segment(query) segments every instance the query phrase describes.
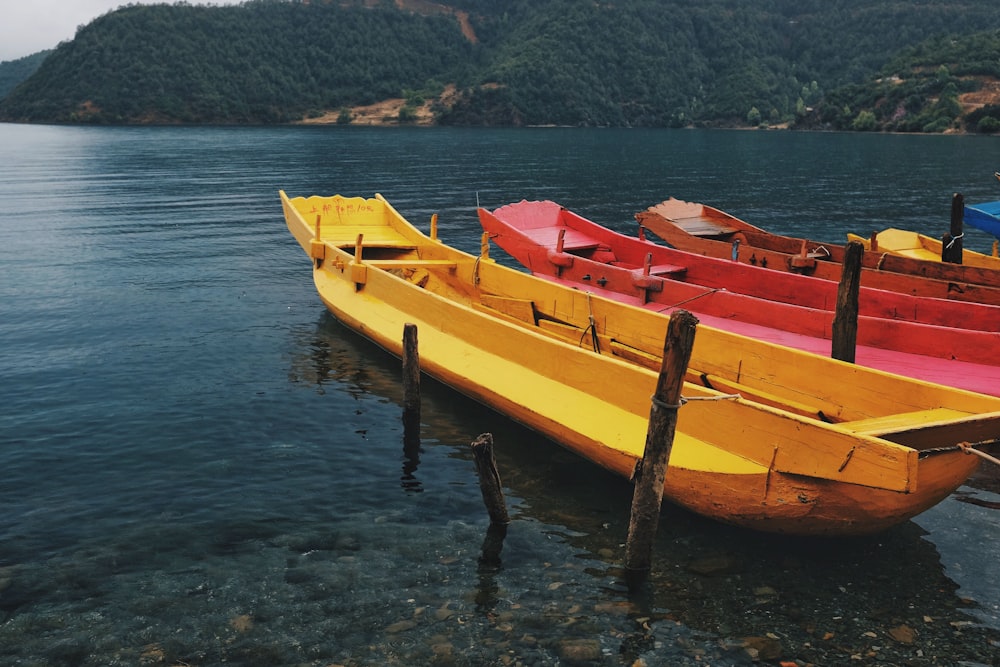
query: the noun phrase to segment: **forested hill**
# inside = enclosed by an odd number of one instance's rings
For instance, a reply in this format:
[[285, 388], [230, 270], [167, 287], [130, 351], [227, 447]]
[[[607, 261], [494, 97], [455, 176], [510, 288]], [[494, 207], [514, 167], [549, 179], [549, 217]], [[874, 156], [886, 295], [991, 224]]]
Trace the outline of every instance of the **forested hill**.
[[[470, 125], [653, 126], [791, 124], [813, 127], [939, 131], [961, 125], [963, 112], [978, 110], [977, 128], [991, 111], [959, 101], [997, 76], [998, 58], [983, 67], [975, 48], [958, 48], [975, 41], [978, 49], [994, 49], [1000, 38], [1000, 4], [993, 0], [754, 0], [608, 0], [454, 0], [435, 3], [424, 0], [253, 0], [238, 6], [130, 5], [99, 17], [53, 51], [35, 72], [0, 101], [0, 120], [31, 122], [154, 123], [282, 123], [334, 118], [337, 122], [429, 122]], [[888, 100], [915, 71], [934, 85], [908, 88], [911, 97]], [[937, 55], [955, 60], [950, 67], [911, 67], [912, 61]], [[361, 108], [398, 99], [374, 116]], [[937, 109], [918, 104], [915, 96], [927, 93], [931, 106], [945, 99]]]
[[0, 101], [4, 98], [11, 90], [34, 73], [51, 51], [45, 50], [19, 59], [0, 63]]

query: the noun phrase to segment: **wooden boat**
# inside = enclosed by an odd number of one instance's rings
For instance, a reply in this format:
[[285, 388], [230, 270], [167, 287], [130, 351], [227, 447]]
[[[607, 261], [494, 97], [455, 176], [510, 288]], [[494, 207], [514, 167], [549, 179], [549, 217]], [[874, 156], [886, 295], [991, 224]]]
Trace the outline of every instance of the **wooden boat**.
[[964, 208], [963, 222], [971, 226], [991, 234], [995, 237], [1000, 237], [1000, 201], [994, 201], [975, 204], [967, 204]]
[[[836, 281], [840, 279], [845, 246], [772, 234], [713, 207], [672, 198], [635, 215], [640, 225], [676, 248], [709, 256], [731, 259], [780, 271], [787, 271]], [[923, 261], [891, 254], [868, 251], [864, 253], [861, 285], [918, 296], [967, 301], [1000, 305], [1000, 271], [947, 263]]]
[[[930, 262], [942, 262], [944, 246], [942, 241], [914, 231], [895, 228], [888, 228], [881, 231], [873, 233], [867, 238], [851, 233], [847, 235], [848, 240], [862, 243], [866, 250], [897, 255]], [[962, 265], [995, 270], [1000, 269], [1000, 258], [963, 248], [962, 253]]]
[[[703, 322], [727, 331], [827, 356], [830, 352], [838, 285], [832, 282], [693, 254], [614, 232], [548, 201], [524, 201], [489, 211], [478, 209], [481, 225], [495, 243], [536, 275], [664, 313], [683, 306]], [[870, 367], [979, 392], [1000, 395], [1000, 307], [964, 302], [920, 298], [863, 287], [859, 299], [856, 362]], [[959, 321], [980, 329], [961, 329], [950, 326]]]
[[[646, 428], [669, 317], [553, 283], [491, 261], [486, 240], [481, 256], [470, 256], [438, 241], [434, 222], [429, 236], [414, 228], [382, 198], [311, 197], [290, 199], [280, 192], [287, 226], [309, 257], [317, 292], [330, 311], [344, 324], [393, 353], [400, 355], [405, 324], [418, 326], [421, 370], [622, 476], [630, 476], [644, 448]], [[967, 443], [984, 443], [1000, 437], [1000, 399], [900, 377], [737, 336], [700, 326], [695, 342], [664, 489], [665, 498], [706, 516], [754, 529], [795, 534], [843, 535], [871, 533], [908, 519], [945, 498], [978, 466], [978, 457], [967, 454]]]

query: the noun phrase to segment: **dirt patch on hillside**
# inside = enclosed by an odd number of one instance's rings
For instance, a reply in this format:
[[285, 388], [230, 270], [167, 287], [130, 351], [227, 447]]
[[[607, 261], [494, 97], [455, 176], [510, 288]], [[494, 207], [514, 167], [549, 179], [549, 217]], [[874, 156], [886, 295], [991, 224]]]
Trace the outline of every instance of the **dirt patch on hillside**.
[[469, 20], [469, 15], [467, 12], [426, 0], [395, 0], [396, 6], [401, 9], [411, 11], [415, 13], [423, 15], [438, 14], [446, 14], [454, 16], [459, 23], [462, 33], [471, 42], [475, 44], [478, 40]]
[[[388, 99], [370, 105], [358, 106], [347, 109], [350, 116], [350, 125], [380, 126], [409, 125], [426, 126], [434, 124], [435, 118], [434, 109], [436, 105], [450, 106], [456, 95], [455, 85], [448, 85], [439, 97], [426, 99], [420, 106], [407, 106], [407, 101], [403, 98]], [[337, 124], [340, 120], [343, 110], [328, 110], [316, 116], [303, 119], [297, 124], [316, 125]]]
[[959, 97], [959, 102], [962, 106], [964, 113], [989, 105], [1000, 105], [1000, 80], [993, 78], [982, 78], [980, 89], [972, 92], [961, 94]]

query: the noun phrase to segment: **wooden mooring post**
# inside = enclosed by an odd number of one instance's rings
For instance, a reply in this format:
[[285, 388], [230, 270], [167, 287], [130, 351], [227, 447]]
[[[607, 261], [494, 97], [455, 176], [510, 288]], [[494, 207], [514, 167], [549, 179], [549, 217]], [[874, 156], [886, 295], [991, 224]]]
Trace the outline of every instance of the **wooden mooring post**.
[[652, 403], [643, 457], [637, 464], [633, 477], [634, 489], [625, 556], [625, 568], [628, 587], [633, 591], [644, 583], [651, 569], [652, 551], [659, 519], [664, 485], [681, 399], [681, 390], [694, 342], [698, 319], [686, 310], [678, 310], [671, 314], [664, 345], [661, 367]]
[[832, 342], [831, 357], [838, 360], [854, 363], [856, 354], [857, 324], [859, 308], [859, 299], [860, 281], [864, 248], [862, 244], [855, 240], [846, 245], [841, 278], [838, 288], [837, 301], [832, 330]]
[[420, 395], [420, 367], [418, 341], [418, 330], [416, 324], [408, 323], [404, 325], [403, 340], [402, 366], [404, 396], [403, 401], [404, 414], [403, 414], [404, 428], [408, 430], [415, 428], [419, 430], [421, 402]]
[[954, 193], [952, 200], [949, 232], [942, 237], [942, 251], [941, 262], [963, 264], [963, 247], [964, 195], [960, 193]]
[[476, 469], [482, 496], [491, 520], [491, 524], [507, 525], [511, 522], [507, 510], [500, 477], [496, 463], [493, 448], [493, 437], [491, 433], [482, 433], [471, 444]]

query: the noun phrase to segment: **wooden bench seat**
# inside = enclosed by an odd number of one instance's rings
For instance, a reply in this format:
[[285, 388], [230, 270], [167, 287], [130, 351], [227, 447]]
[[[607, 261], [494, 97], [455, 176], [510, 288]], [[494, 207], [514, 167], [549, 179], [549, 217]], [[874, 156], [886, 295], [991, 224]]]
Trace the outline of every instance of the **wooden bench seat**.
[[709, 236], [720, 236], [735, 233], [736, 229], [716, 224], [709, 220], [699, 216], [687, 218], [673, 219], [672, 223], [689, 235], [706, 237]]
[[560, 231], [564, 229], [563, 251], [582, 250], [596, 248], [600, 245], [598, 241], [582, 232], [564, 227], [543, 227], [534, 229], [527, 229], [521, 230], [525, 235], [541, 246], [553, 249], [556, 248]]
[[685, 266], [669, 264], [662, 264], [660, 265], [651, 265], [648, 275], [655, 276], [684, 275], [688, 268]]

